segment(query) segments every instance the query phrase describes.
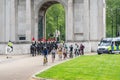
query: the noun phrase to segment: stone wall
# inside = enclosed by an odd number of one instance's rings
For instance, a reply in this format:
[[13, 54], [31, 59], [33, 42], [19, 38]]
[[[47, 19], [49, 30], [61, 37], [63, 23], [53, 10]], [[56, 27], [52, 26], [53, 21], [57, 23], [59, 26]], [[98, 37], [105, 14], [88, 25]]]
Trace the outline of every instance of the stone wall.
[[[14, 44], [13, 47], [13, 52], [10, 54], [29, 54], [30, 52], [30, 44]], [[7, 44], [0, 44], [0, 54], [6, 54], [6, 48]]]

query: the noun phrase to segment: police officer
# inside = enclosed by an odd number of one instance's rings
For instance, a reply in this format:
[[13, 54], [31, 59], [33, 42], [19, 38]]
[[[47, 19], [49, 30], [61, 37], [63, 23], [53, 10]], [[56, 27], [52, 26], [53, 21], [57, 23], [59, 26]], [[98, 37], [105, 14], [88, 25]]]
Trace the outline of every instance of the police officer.
[[13, 44], [9, 39], [8, 46], [11, 47], [11, 48], [13, 52]]

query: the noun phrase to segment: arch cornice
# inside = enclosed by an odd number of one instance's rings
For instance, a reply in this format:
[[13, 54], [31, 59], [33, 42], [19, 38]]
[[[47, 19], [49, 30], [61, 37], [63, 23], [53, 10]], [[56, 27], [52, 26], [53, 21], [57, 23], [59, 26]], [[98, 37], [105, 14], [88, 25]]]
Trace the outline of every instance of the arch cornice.
[[39, 11], [41, 7], [42, 7], [44, 3], [55, 1], [63, 5], [66, 11], [67, 9], [67, 2], [63, 0], [41, 0], [43, 1], [39, 1], [38, 3], [35, 7], [35, 14], [38, 16]]

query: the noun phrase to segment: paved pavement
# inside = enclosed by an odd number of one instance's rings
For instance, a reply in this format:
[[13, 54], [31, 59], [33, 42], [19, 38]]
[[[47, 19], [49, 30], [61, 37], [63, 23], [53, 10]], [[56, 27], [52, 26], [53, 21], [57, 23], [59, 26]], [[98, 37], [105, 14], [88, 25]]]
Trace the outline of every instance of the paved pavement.
[[[53, 65], [57, 64], [61, 62], [64, 62], [65, 60], [60, 61], [58, 60], [58, 56], [55, 57], [57, 57], [54, 63], [52, 63], [51, 59], [51, 55], [48, 56], [48, 61], [49, 61], [47, 65], [48, 66], [43, 66], [43, 56], [39, 56], [33, 57], [29, 55], [14, 55], [10, 56], [7, 60], [6, 55], [0, 55], [0, 80], [30, 80], [32, 75], [39, 71], [43, 71], [42, 70], [47, 68]], [[94, 55], [93, 53], [92, 55]]]
[[48, 56], [48, 61], [49, 61], [47, 65], [48, 66], [43, 66], [43, 61], [42, 63], [43, 59], [43, 56], [40, 56], [32, 57], [29, 55], [14, 55], [10, 57], [7, 59], [5, 55], [0, 55], [0, 80], [30, 80], [31, 76], [37, 72], [42, 70], [53, 65], [62, 62], [58, 60], [58, 58], [56, 59], [54, 63], [52, 63], [51, 59], [51, 55]]

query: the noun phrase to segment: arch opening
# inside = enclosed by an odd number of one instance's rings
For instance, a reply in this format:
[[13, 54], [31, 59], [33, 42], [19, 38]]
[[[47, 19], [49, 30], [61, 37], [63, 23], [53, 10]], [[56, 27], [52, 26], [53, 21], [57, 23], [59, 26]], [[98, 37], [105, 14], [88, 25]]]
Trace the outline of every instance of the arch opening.
[[[47, 39], [51, 38], [57, 40], [55, 41], [65, 40], [65, 29], [66, 31], [65, 27], [65, 9], [63, 5], [59, 2], [55, 1], [49, 1], [47, 2], [46, 2], [43, 4], [42, 5], [39, 9], [38, 18], [38, 40], [40, 40], [44, 38]], [[59, 20], [58, 18], [61, 18], [61, 15], [57, 15], [60, 14], [58, 13], [55, 15], [51, 15], [53, 16], [49, 15], [50, 11], [52, 12], [52, 10], [50, 9], [54, 8], [58, 9], [55, 7], [57, 5], [62, 6], [63, 10], [64, 9], [63, 13], [64, 15], [62, 15], [62, 16], [63, 20], [62, 18], [63, 23], [61, 24], [60, 20], [62, 19]], [[53, 25], [49, 25], [49, 23], [53, 23]], [[57, 32], [59, 35], [60, 36], [56, 36]], [[50, 16], [52, 19], [51, 21], [49, 18]], [[52, 13], [54, 14], [57, 12]], [[60, 33], [61, 31], [62, 33], [63, 34]], [[64, 16], [64, 19], [63, 17]]]

